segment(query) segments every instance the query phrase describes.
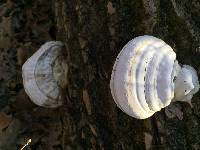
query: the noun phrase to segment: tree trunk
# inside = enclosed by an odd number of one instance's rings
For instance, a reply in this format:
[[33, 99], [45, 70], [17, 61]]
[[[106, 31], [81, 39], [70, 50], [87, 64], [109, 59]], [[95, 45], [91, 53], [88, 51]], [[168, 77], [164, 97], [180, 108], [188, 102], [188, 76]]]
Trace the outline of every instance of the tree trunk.
[[[51, 150], [86, 149], [112, 149], [116, 150], [149, 149], [200, 149], [200, 93], [197, 93], [192, 100], [192, 105], [176, 102], [158, 112], [150, 118], [143, 120], [138, 120], [130, 117], [117, 108], [111, 95], [109, 85], [112, 68], [117, 55], [125, 44], [136, 36], [148, 34], [162, 39], [167, 43], [172, 46], [177, 55], [177, 59], [180, 63], [194, 66], [197, 71], [200, 64], [200, 1], [196, 0], [109, 0], [61, 0], [51, 1], [43, 0], [26, 2], [22, 0], [18, 2], [6, 1], [8, 2], [0, 2], [2, 8], [6, 8], [5, 12], [0, 14], [2, 18], [0, 24], [4, 29], [0, 29], [1, 33], [5, 32], [7, 36], [1, 35], [3, 39], [0, 42], [2, 53], [1, 65], [8, 61], [8, 66], [0, 66], [0, 71], [5, 72], [1, 77], [1, 107], [2, 113], [9, 122], [0, 135], [0, 139], [13, 139], [11, 143], [5, 142], [0, 142], [0, 147], [12, 147], [11, 149], [22, 147], [29, 138], [33, 140], [27, 148], [40, 150], [47, 149]], [[43, 43], [49, 40], [58, 40], [64, 42], [69, 67], [68, 80], [68, 86], [65, 92], [66, 98], [63, 106], [59, 108], [51, 110], [35, 106], [29, 101], [27, 96], [24, 92], [21, 75], [21, 66], [26, 59]], [[18, 130], [11, 137], [7, 129]], [[18, 128], [13, 129], [13, 124], [16, 124]], [[8, 25], [9, 23], [11, 30], [7, 31]]]

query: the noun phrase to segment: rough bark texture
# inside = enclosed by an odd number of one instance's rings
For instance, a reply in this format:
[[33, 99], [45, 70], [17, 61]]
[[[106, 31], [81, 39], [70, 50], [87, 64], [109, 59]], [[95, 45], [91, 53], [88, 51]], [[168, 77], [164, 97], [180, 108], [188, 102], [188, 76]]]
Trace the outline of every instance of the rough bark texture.
[[[135, 149], [200, 149], [200, 93], [197, 93], [192, 100], [192, 107], [186, 103], [173, 103], [150, 118], [145, 120], [139, 120], [129, 117], [116, 107], [111, 95], [109, 87], [110, 76], [113, 64], [117, 55], [122, 48], [128, 41], [137, 36], [147, 34], [155, 36], [164, 40], [176, 50], [178, 62], [191, 65], [200, 72], [200, 0], [194, 0], [95, 0], [60, 0], [50, 1], [46, 0], [30, 1], [21, 0], [17, 1], [6, 0], [6, 1], [0, 0], [0, 87], [0, 150], [20, 149], [28, 139], [33, 139], [27, 149], [37, 150], [100, 149], [130, 150]], [[25, 60], [43, 43], [50, 40], [61, 40], [65, 45], [65, 49], [67, 52], [67, 60], [69, 65], [68, 86], [65, 92], [66, 97], [63, 107], [56, 109], [47, 109], [35, 106], [29, 100], [23, 89], [21, 73], [21, 67]]]

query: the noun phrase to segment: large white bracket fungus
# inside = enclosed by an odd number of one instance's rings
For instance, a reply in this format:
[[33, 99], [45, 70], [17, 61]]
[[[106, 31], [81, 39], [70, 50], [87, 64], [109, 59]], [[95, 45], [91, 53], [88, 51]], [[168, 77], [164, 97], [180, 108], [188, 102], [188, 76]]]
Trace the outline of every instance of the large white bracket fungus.
[[169, 105], [173, 101], [187, 101], [191, 99], [193, 95], [199, 90], [199, 84], [197, 74], [194, 68], [187, 65], [180, 66], [176, 59], [176, 55], [172, 48], [167, 44], [163, 41], [159, 39], [152, 36], [145, 35], [137, 37], [127, 43], [119, 54], [115, 62], [112, 73], [111, 78], [110, 84], [111, 92], [115, 102], [119, 108], [127, 114], [135, 118], [142, 119], [147, 118], [151, 116], [156, 112]]

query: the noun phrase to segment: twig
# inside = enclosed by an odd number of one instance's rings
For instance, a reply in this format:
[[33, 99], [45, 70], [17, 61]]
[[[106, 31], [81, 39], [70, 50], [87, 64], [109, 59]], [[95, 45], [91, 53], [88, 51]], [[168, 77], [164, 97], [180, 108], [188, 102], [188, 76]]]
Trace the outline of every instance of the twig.
[[31, 143], [31, 139], [30, 138], [27, 142], [20, 150], [22, 150]]

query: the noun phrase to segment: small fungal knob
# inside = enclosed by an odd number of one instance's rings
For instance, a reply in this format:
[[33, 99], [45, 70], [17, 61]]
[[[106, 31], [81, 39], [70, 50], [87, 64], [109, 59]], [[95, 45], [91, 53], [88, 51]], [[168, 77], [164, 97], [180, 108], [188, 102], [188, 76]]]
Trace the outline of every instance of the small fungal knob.
[[32, 101], [39, 106], [48, 107], [54, 108], [62, 105], [63, 101], [62, 93], [63, 89], [67, 86], [67, 76], [68, 68], [65, 55], [64, 54], [63, 49], [62, 49], [64, 45], [61, 42], [57, 41], [49, 41], [51, 42], [47, 42], [41, 46], [39, 50], [38, 50], [26, 61], [22, 67], [22, 73], [24, 88], [26, 92]]
[[193, 95], [197, 92], [198, 92], [199, 88], [199, 84], [197, 74], [194, 68], [190, 66], [186, 65], [182, 65], [184, 66], [179, 70], [176, 78], [174, 83], [175, 87], [174, 92], [175, 92], [174, 97], [174, 101], [188, 101], [192, 99]]

